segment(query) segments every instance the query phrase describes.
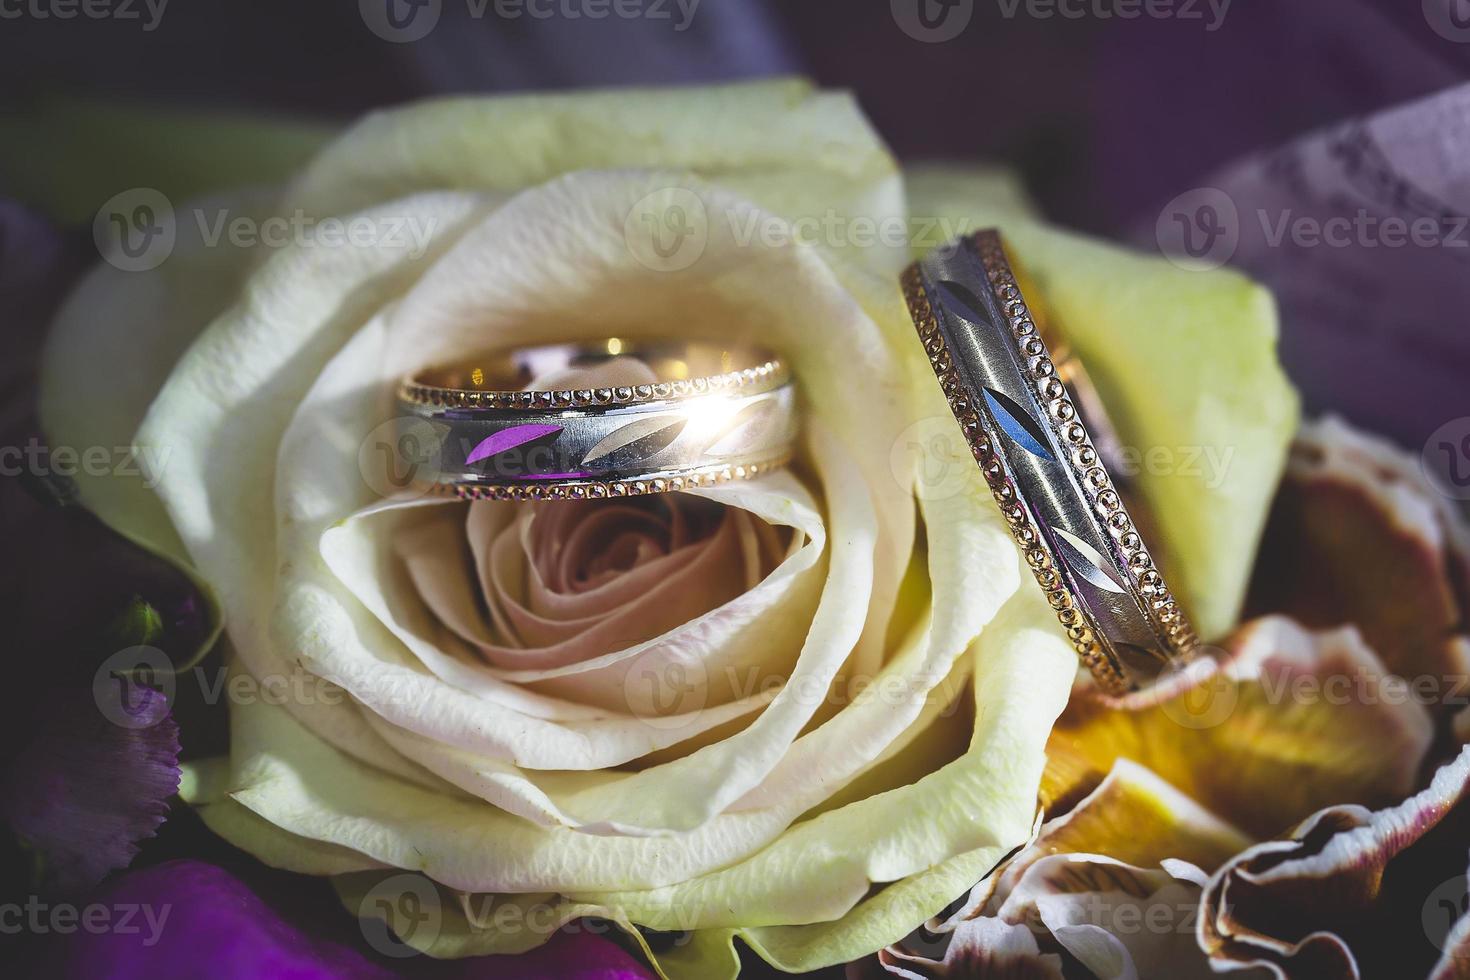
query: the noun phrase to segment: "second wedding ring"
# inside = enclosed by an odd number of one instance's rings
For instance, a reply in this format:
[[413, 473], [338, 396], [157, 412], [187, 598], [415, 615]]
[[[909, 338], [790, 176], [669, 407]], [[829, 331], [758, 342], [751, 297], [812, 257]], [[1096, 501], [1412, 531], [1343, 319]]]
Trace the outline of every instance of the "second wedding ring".
[[1168, 669], [1188, 661], [1197, 646], [1197, 639], [1146, 543], [1141, 509], [1132, 514], [1106, 464], [1113, 439], [1101, 407], [1076, 358], [1044, 328], [1041, 316], [1028, 304], [997, 232], [986, 230], [934, 251], [904, 273], [903, 288], [909, 309], [935, 374], [990, 491], [1026, 561], [1082, 659], [1102, 688], [1116, 695], [1146, 687]]

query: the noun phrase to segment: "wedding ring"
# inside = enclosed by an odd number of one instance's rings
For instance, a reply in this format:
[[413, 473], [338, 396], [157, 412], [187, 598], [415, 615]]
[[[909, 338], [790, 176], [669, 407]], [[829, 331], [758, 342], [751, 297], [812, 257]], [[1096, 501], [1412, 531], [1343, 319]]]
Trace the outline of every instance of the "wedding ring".
[[398, 389], [403, 428], [418, 448], [419, 478], [432, 491], [470, 499], [589, 499], [677, 491], [762, 475], [788, 462], [797, 434], [795, 390], [783, 361], [766, 351], [700, 342], [649, 342], [609, 338], [596, 343], [551, 345], [496, 352], [420, 372], [406, 379]]
[[920, 338], [955, 417], [1015, 540], [1082, 660], [1105, 690], [1116, 695], [1139, 689], [1191, 655], [1198, 641], [1144, 541], [1145, 533], [1125, 505], [1126, 484], [1116, 484], [1106, 464], [1116, 441], [1078, 361], [1053, 337], [1049, 347], [1042, 319], [1024, 298], [997, 231], [983, 231], [944, 246], [908, 268], [902, 279], [903, 291]]

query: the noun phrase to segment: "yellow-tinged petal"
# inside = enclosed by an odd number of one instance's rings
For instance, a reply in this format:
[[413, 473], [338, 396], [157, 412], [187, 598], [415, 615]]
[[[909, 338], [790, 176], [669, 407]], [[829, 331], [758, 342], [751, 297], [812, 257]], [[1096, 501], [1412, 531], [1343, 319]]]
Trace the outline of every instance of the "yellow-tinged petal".
[[[1275, 834], [1323, 806], [1345, 802], [1382, 806], [1411, 792], [1418, 766], [1429, 746], [1433, 730], [1427, 710], [1408, 696], [1352, 629], [1315, 635], [1286, 619], [1273, 617], [1251, 623], [1232, 638], [1224, 663], [1198, 684], [1182, 683], [1118, 702], [1081, 691], [1069, 705], [1048, 743], [1051, 760], [1044, 796], [1058, 807], [1090, 790], [1120, 757], [1144, 765], [1216, 814], [1258, 838]], [[1180, 674], [1181, 683], [1196, 678]]]

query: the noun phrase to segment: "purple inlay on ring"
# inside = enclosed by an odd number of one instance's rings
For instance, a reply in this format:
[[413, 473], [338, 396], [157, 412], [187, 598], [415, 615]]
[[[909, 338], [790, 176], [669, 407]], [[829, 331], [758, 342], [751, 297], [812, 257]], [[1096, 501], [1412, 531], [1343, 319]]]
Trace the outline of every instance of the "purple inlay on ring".
[[562, 427], [554, 424], [528, 423], [503, 430], [488, 437], [479, 443], [467, 456], [466, 465], [474, 463], [549, 435], [562, 432]]

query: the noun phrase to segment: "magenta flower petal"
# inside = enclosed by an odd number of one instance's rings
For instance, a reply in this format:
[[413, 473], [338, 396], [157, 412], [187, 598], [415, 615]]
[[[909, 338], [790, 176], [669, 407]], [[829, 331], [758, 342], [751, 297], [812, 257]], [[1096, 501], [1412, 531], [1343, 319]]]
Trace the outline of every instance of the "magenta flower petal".
[[[68, 980], [106, 976], [112, 980], [181, 980], [200, 976], [205, 962], [210, 980], [328, 980], [332, 978], [379, 980], [395, 977], [421, 977], [436, 980], [652, 980], [653, 975], [614, 942], [587, 932], [560, 932], [544, 946], [519, 956], [491, 956], [454, 960], [434, 960], [423, 955], [396, 960], [373, 952], [324, 888], [319, 909], [295, 890], [295, 901], [269, 901], [243, 880], [218, 866], [190, 860], [178, 860], [121, 875], [89, 897], [88, 906], [110, 910], [133, 909], [128, 928], [80, 930], [54, 941], [43, 974]], [[296, 878], [280, 876], [287, 884]]]
[[39, 699], [45, 707], [35, 713], [37, 723], [28, 742], [0, 777], [0, 813], [20, 841], [37, 853], [44, 892], [72, 897], [95, 886], [109, 872], [127, 866], [138, 853], [138, 841], [153, 836], [168, 815], [169, 801], [179, 787], [179, 733], [164, 695], [150, 688], [131, 685], [126, 725], [102, 711], [88, 688], [56, 689]]

